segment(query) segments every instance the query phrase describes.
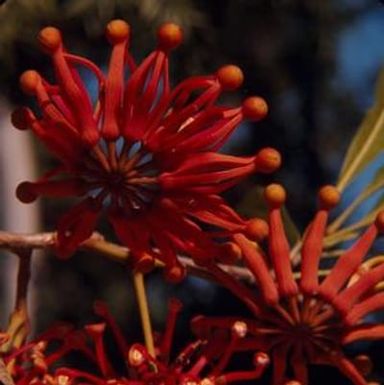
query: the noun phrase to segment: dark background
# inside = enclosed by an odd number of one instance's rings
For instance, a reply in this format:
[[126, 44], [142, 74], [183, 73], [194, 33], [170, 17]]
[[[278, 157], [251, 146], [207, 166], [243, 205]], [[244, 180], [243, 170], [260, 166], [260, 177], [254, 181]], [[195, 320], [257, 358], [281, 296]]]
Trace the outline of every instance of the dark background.
[[[315, 212], [315, 192], [322, 184], [335, 182], [347, 147], [365, 111], [372, 104], [374, 83], [384, 59], [384, 7], [379, 1], [349, 0], [320, 1], [316, 0], [168, 0], [130, 0], [16, 1], [8, 0], [0, 7], [0, 71], [1, 97], [13, 105], [29, 103], [17, 88], [18, 76], [26, 69], [35, 68], [44, 73], [51, 72], [47, 57], [38, 50], [34, 37], [40, 28], [47, 25], [58, 26], [63, 32], [67, 47], [72, 51], [87, 56], [103, 67], [108, 57], [109, 47], [103, 35], [103, 27], [112, 18], [125, 18], [132, 26], [132, 51], [137, 59], [145, 57], [155, 45], [155, 31], [162, 21], [178, 22], [185, 31], [185, 43], [171, 56], [172, 79], [176, 81], [190, 75], [210, 73], [226, 63], [238, 64], [246, 74], [242, 90], [227, 97], [226, 102], [235, 104], [248, 95], [261, 95], [269, 102], [270, 114], [263, 122], [241, 126], [224, 150], [236, 154], [252, 154], [264, 146], [272, 146], [282, 152], [284, 162], [282, 169], [270, 178], [253, 177], [225, 195], [233, 205], [239, 206], [250, 215], [255, 214], [245, 207], [244, 200], [255, 185], [275, 181], [283, 182], [289, 192], [288, 209], [301, 231]], [[40, 331], [56, 319], [66, 319], [80, 326], [86, 322], [95, 319], [92, 314], [92, 302], [99, 297], [107, 300], [119, 323], [123, 325], [132, 342], [138, 335], [138, 314], [135, 307], [128, 269], [99, 257], [80, 253], [68, 264], [48, 258], [34, 278], [39, 293], [34, 313], [38, 315], [36, 327]], [[194, 314], [244, 314], [245, 310], [235, 301], [229, 301], [227, 292], [195, 277], [174, 288], [164, 286], [160, 275], [154, 274], [148, 281], [149, 293], [155, 327], [161, 330], [166, 312], [165, 305], [168, 297], [175, 294], [184, 301], [186, 308], [179, 326], [178, 342], [188, 338], [188, 320]], [[59, 212], [66, 209], [51, 201], [43, 201], [43, 229], [53, 229]], [[336, 371], [322, 368], [311, 372], [311, 384], [322, 384], [325, 376], [330, 384], [348, 384]], [[369, 351], [374, 359], [377, 369], [383, 371], [383, 347], [376, 342], [355, 349]], [[48, 156], [37, 146], [41, 169], [47, 169]]]

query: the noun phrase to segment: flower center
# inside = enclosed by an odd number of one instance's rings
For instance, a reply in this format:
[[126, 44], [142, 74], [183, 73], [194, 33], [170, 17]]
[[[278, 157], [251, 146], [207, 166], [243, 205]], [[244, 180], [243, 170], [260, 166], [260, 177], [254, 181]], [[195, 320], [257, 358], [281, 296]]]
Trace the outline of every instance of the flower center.
[[133, 213], [145, 209], [153, 200], [158, 191], [159, 187], [157, 178], [158, 171], [151, 153], [145, 150], [140, 142], [130, 143], [124, 142], [122, 146], [118, 146], [119, 143], [112, 142], [103, 145], [98, 145], [93, 152], [91, 157], [87, 159], [81, 172], [81, 176], [87, 185], [89, 194], [98, 200], [104, 205], [110, 205], [116, 208], [122, 208], [129, 213]]
[[275, 322], [274, 330], [279, 330], [278, 334], [281, 342], [294, 345], [299, 341], [311, 345], [316, 349], [326, 350], [331, 350], [336, 346], [342, 331], [342, 324], [338, 312], [332, 307], [321, 299], [316, 297], [308, 298], [303, 298], [298, 296], [290, 299], [285, 303], [277, 306], [276, 309], [279, 314]]

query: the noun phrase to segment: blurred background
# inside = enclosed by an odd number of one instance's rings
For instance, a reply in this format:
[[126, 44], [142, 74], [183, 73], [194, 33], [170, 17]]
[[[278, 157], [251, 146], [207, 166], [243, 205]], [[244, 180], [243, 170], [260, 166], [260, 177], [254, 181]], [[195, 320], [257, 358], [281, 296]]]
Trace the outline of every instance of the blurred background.
[[[31, 104], [18, 89], [18, 77], [25, 69], [34, 68], [46, 74], [52, 73], [48, 59], [37, 47], [35, 37], [41, 26], [52, 25], [61, 28], [69, 50], [88, 57], [103, 67], [108, 62], [109, 46], [102, 33], [106, 24], [111, 18], [124, 18], [132, 27], [132, 53], [137, 60], [143, 58], [155, 47], [155, 30], [164, 20], [180, 23], [185, 33], [184, 45], [172, 54], [171, 69], [174, 83], [190, 75], [211, 73], [224, 64], [231, 63], [241, 66], [245, 75], [245, 83], [241, 90], [226, 97], [224, 102], [236, 104], [249, 95], [261, 95], [269, 102], [270, 114], [263, 122], [241, 126], [223, 150], [235, 154], [253, 154], [265, 145], [277, 148], [283, 155], [283, 168], [277, 173], [267, 178], [253, 177], [228, 193], [225, 197], [245, 215], [256, 215], [259, 206], [257, 186], [277, 180], [286, 186], [289, 196], [287, 207], [299, 230], [303, 229], [316, 210], [316, 191], [322, 184], [335, 182], [347, 147], [366, 110], [373, 103], [374, 85], [384, 59], [384, 4], [376, 0], [51, 0], [2, 0], [0, 7], [0, 140], [2, 211], [2, 228], [15, 231], [53, 230], [59, 214], [67, 208], [52, 201], [42, 201], [34, 205], [20, 205], [14, 197], [13, 190], [20, 181], [33, 178], [34, 174], [46, 169], [52, 159], [25, 133], [20, 133], [10, 127], [8, 116], [14, 105]], [[139, 332], [138, 316], [127, 269], [100, 257], [80, 254], [69, 263], [62, 263], [48, 256], [36, 255], [33, 282], [33, 311], [35, 315], [34, 327], [40, 331], [57, 319], [68, 320], [80, 326], [93, 319], [92, 304], [95, 299], [105, 299], [133, 342]], [[245, 310], [235, 301], [229, 301], [225, 291], [200, 279], [192, 278], [173, 288], [164, 285], [160, 276], [155, 273], [148, 280], [150, 301], [155, 328], [162, 329], [166, 310], [166, 302], [174, 294], [186, 304], [178, 332], [178, 344], [188, 339], [188, 323], [191, 316], [197, 314], [245, 314]], [[0, 267], [10, 279], [2, 279], [2, 299], [0, 309], [4, 316], [12, 303], [13, 259], [4, 255], [0, 262]], [[335, 370], [313, 368], [310, 384], [323, 384], [323, 374], [329, 383], [348, 384]], [[354, 349], [368, 351], [373, 356], [379, 375], [384, 373], [382, 362], [384, 355], [383, 344], [374, 343]], [[109, 237], [109, 228], [100, 229]]]

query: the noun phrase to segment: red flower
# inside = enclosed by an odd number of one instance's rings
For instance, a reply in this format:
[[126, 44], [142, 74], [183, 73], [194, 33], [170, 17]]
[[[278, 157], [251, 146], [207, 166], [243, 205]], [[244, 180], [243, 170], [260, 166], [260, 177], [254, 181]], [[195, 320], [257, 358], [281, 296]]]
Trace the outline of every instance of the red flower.
[[[384, 277], [384, 263], [367, 270], [359, 269], [365, 256], [379, 232], [384, 232], [384, 211], [379, 214], [376, 220], [364, 233], [349, 250], [339, 258], [324, 280], [319, 282], [319, 262], [322, 251], [323, 239], [329, 212], [339, 201], [339, 194], [333, 186], [326, 186], [320, 190], [320, 208], [312, 222], [306, 230], [302, 247], [301, 273], [299, 279], [295, 278], [290, 259], [290, 250], [282, 222], [280, 208], [285, 200], [285, 190], [279, 185], [271, 185], [266, 188], [265, 196], [269, 206], [269, 216], [268, 257], [242, 234], [233, 236], [242, 251], [243, 260], [254, 276], [259, 288], [258, 294], [253, 292], [215, 265], [210, 266], [210, 271], [245, 303], [254, 315], [254, 319], [238, 319], [247, 325], [250, 336], [239, 342], [239, 349], [263, 350], [269, 354], [273, 363], [273, 385], [280, 385], [287, 381], [287, 365], [291, 366], [295, 379], [304, 385], [308, 383], [307, 366], [311, 364], [325, 364], [335, 366], [356, 385], [367, 385], [366, 381], [354, 363], [343, 352], [343, 346], [359, 340], [372, 340], [384, 338], [384, 324], [369, 324], [364, 318], [367, 314], [384, 308], [384, 293], [374, 293], [374, 288]], [[234, 318], [211, 318], [197, 317], [193, 323], [195, 332], [200, 336], [209, 334], [214, 330], [231, 328]], [[266, 262], [270, 260], [273, 273]]]
[[[217, 153], [219, 149], [243, 119], [260, 120], [267, 114], [267, 104], [260, 97], [248, 97], [241, 107], [234, 108], [217, 105], [216, 101], [222, 92], [234, 90], [241, 85], [243, 78], [241, 70], [233, 65], [223, 66], [214, 75], [190, 77], [171, 89], [169, 80], [168, 55], [182, 40], [182, 31], [177, 25], [168, 23], [159, 27], [157, 48], [137, 66], [128, 51], [130, 28], [123, 20], [114, 20], [107, 25], [106, 35], [112, 47], [108, 73], [104, 75], [96, 65], [87, 59], [67, 52], [63, 45], [60, 32], [52, 27], [43, 28], [38, 37], [42, 48], [52, 59], [57, 84], [51, 84], [34, 70], [24, 72], [20, 80], [21, 88], [28, 94], [35, 96], [41, 111], [41, 118], [37, 118], [29, 108], [18, 109], [13, 115], [13, 124], [20, 129], [30, 128], [60, 162], [60, 166], [50, 171], [36, 182], [23, 182], [18, 186], [17, 195], [22, 202], [32, 202], [39, 196], [65, 197], [72, 196], [84, 198], [66, 214], [58, 223], [58, 250], [62, 256], [70, 255], [92, 233], [103, 207], [108, 206], [108, 217], [122, 243], [131, 249], [138, 269], [147, 270], [153, 263], [154, 256], [165, 262], [168, 278], [175, 280], [182, 278], [182, 270], [176, 259], [177, 252], [187, 253], [201, 263], [219, 254], [210, 234], [201, 231], [201, 222], [221, 228], [221, 234], [247, 231], [247, 223], [228, 207], [218, 194], [234, 185], [241, 179], [255, 172], [270, 173], [280, 166], [279, 153], [269, 148], [261, 150], [257, 155], [243, 158]], [[79, 74], [77, 67], [84, 67], [96, 76], [99, 87], [98, 99], [94, 104]]]
[[[181, 309], [181, 303], [171, 299], [166, 330], [157, 340], [155, 357], [151, 356], [142, 344], [129, 345], [105, 304], [100, 302], [95, 305], [96, 313], [106, 320], [105, 322], [87, 325], [83, 330], [75, 330], [68, 325], [62, 324], [51, 328], [35, 340], [2, 357], [15, 385], [43, 384], [48, 385], [71, 385], [80, 384], [103, 385], [119, 384], [124, 385], [220, 385], [259, 378], [269, 363], [269, 358], [265, 353], [259, 352], [254, 355], [254, 368], [249, 370], [229, 372], [225, 369], [238, 343], [247, 333], [246, 324], [237, 321], [232, 325], [230, 339], [217, 335], [209, 339], [198, 339], [187, 345], [174, 359], [170, 359], [170, 352], [172, 347], [174, 331], [177, 316]], [[122, 370], [115, 367], [107, 352], [104, 335], [107, 325], [113, 334], [116, 345], [125, 366], [125, 374], [121, 374]], [[89, 361], [97, 369], [90, 372], [81, 369], [82, 365], [77, 368], [67, 365], [62, 361], [75, 351], [79, 352], [83, 361]]]

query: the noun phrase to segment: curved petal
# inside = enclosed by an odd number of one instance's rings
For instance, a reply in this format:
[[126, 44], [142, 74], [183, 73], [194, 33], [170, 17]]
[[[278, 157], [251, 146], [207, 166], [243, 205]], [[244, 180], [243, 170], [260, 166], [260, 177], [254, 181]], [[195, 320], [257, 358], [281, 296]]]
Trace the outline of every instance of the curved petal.
[[100, 211], [100, 207], [93, 198], [87, 198], [77, 205], [73, 206], [60, 220], [58, 224], [57, 239], [56, 249], [59, 256], [65, 258], [73, 254], [81, 243], [91, 236], [98, 219]]

